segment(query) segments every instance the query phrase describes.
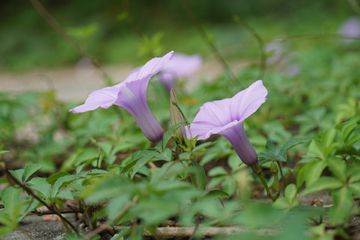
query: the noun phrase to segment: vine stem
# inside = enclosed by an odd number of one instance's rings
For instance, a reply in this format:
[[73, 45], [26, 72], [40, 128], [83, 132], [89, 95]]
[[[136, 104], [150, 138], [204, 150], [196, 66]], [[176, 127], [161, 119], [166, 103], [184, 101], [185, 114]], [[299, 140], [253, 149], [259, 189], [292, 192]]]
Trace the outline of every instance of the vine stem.
[[[129, 202], [127, 202], [123, 209], [117, 214], [115, 218], [118, 218], [125, 214], [130, 208], [132, 206], [138, 201], [138, 195], [137, 195], [133, 197], [133, 199]], [[86, 235], [90, 238], [91, 238], [97, 234], [105, 230], [109, 227], [111, 226], [109, 222], [106, 222], [98, 227], [88, 234]]]
[[205, 42], [210, 48], [214, 55], [215, 55], [219, 62], [221, 62], [224, 68], [228, 71], [230, 78], [233, 82], [235, 82], [237, 78], [231, 69], [218, 50], [214, 44], [210, 40], [205, 31], [202, 27], [187, 0], [180, 0], [184, 7], [187, 13], [191, 19], [197, 30]]
[[261, 168], [257, 163], [256, 165], [252, 167], [252, 168], [254, 172], [259, 178], [263, 184], [266, 190], [268, 196], [274, 203], [275, 201], [276, 200], [278, 196], [272, 196], [270, 192], [269, 188], [265, 179], [262, 172]]
[[79, 235], [75, 227], [69, 220], [62, 216], [62, 215], [58, 209], [57, 208], [47, 204], [47, 203], [40, 198], [32, 192], [32, 190], [24, 185], [16, 178], [6, 169], [3, 169], [8, 179], [10, 179], [18, 185], [27, 192], [27, 193], [38, 201], [45, 206], [51, 211], [52, 211], [58, 216], [59, 216], [63, 223], [67, 223], [63, 225], [67, 228], [66, 225], [67, 224], [70, 226], [77, 236], [79, 236]]
[[281, 174], [281, 178], [283, 186], [282, 187], [283, 193], [285, 193], [285, 189], [286, 185], [285, 186], [285, 181], [283, 173], [281, 164], [279, 160], [276, 161], [279, 167], [280, 173]]

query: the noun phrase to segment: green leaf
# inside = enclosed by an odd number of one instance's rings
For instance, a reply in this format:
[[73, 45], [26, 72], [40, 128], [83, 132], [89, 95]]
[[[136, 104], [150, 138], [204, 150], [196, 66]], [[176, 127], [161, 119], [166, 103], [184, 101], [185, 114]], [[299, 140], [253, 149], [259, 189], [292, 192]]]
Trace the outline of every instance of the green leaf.
[[192, 160], [190, 169], [192, 178], [197, 188], [205, 189], [206, 187], [206, 174], [204, 168], [198, 163]]
[[355, 134], [353, 134], [349, 137], [347, 145], [349, 146], [353, 146], [354, 145], [359, 141], [360, 141], [360, 129], [358, 129], [353, 133]]
[[360, 169], [355, 169], [354, 171], [352, 168], [350, 172], [348, 172], [348, 177], [350, 173], [351, 174], [350, 176], [349, 183], [353, 183], [359, 181], [360, 179]]
[[164, 151], [164, 152], [156, 154], [155, 157], [156, 159], [160, 160], [171, 161], [172, 159], [172, 151], [168, 148], [167, 147]]
[[143, 166], [151, 161], [156, 153], [151, 151], [142, 151], [141, 154], [142, 156], [136, 163], [133, 167], [133, 170], [131, 175], [131, 179], [132, 179], [142, 166]]
[[307, 164], [301, 168], [298, 172], [297, 176], [296, 177], [297, 185], [297, 189], [299, 190], [303, 184], [305, 180], [306, 172], [307, 169], [305, 168], [307, 168], [309, 164]]
[[35, 185], [31, 187], [32, 189], [36, 191], [43, 197], [47, 200], [49, 201], [49, 199], [51, 196], [51, 185], [49, 184], [42, 184], [38, 185]]
[[32, 164], [25, 167], [24, 171], [24, 175], [25, 179], [24, 182], [26, 182], [28, 178], [38, 170], [45, 166], [46, 165], [48, 164], [44, 163], [46, 164], [42, 163], [38, 163], [36, 164]]
[[307, 138], [294, 138], [296, 139], [291, 139], [284, 144], [283, 148], [286, 149], [286, 150], [291, 148], [299, 144], [304, 143], [310, 142], [313, 139]]
[[287, 158], [286, 149], [285, 149], [281, 147], [279, 148], [274, 145], [269, 139], [266, 144], [266, 151], [272, 158], [270, 159], [274, 160], [274, 159], [285, 162], [287, 161]]
[[339, 224], [343, 223], [348, 220], [351, 214], [350, 212], [354, 201], [353, 200], [350, 189], [346, 187], [344, 187], [340, 189], [332, 192], [333, 202], [334, 204], [332, 208], [330, 209], [329, 214], [329, 220], [331, 224]]
[[285, 197], [289, 204], [291, 204], [296, 196], [297, 192], [297, 189], [295, 185], [294, 184], [290, 184], [286, 187], [285, 192]]
[[226, 177], [225, 175], [221, 175], [219, 176], [213, 177], [210, 181], [207, 186], [208, 188], [212, 188], [216, 186], [222, 182]]
[[327, 165], [327, 162], [322, 160], [314, 160], [307, 164], [310, 166], [307, 166], [305, 175], [305, 179], [306, 183], [308, 186], [313, 184], [313, 183], [319, 179], [324, 169]]
[[47, 184], [48, 182], [47, 183], [46, 179], [39, 177], [35, 177], [37, 178], [33, 178], [29, 181], [26, 183], [30, 186], [39, 185], [43, 184]]
[[277, 209], [286, 209], [290, 208], [290, 204], [289, 203], [285, 197], [281, 197], [279, 198], [278, 198], [272, 206]]
[[9, 170], [10, 173], [18, 180], [19, 180], [19, 182], [23, 183], [24, 169], [20, 169], [16, 170]]
[[333, 142], [336, 134], [336, 129], [334, 128], [333, 128], [326, 130], [323, 134], [321, 140], [321, 144], [323, 148], [326, 148], [330, 146]]
[[57, 173], [56, 173], [52, 175], [48, 178], [45, 180], [49, 183], [53, 185], [58, 178], [59, 180], [59, 178], [67, 175], [71, 175], [67, 172], [59, 172]]
[[267, 140], [266, 144], [266, 148], [265, 149], [267, 153], [273, 156], [277, 155], [277, 148], [272, 141], [268, 140]]
[[326, 160], [329, 168], [336, 178], [343, 182], [344, 184], [346, 181], [346, 163], [342, 160], [338, 158], [334, 157], [328, 157]]
[[203, 143], [195, 147], [192, 152], [195, 153], [201, 151], [205, 151], [206, 149], [206, 147], [208, 147], [216, 143], [214, 142], [206, 142], [204, 143]]
[[325, 157], [324, 155], [322, 146], [319, 140], [317, 139], [313, 139], [311, 143], [310, 144], [309, 149], [307, 153], [309, 155], [316, 155], [314, 156], [318, 157], [322, 159], [325, 159]]
[[56, 196], [58, 198], [63, 198], [69, 200], [74, 200], [74, 198], [70, 190], [68, 189], [64, 189], [64, 190], [59, 192]]
[[337, 127], [340, 131], [342, 134], [344, 142], [347, 142], [348, 139], [351, 134], [356, 126], [357, 126], [358, 122], [360, 119], [360, 115], [357, 115], [348, 120], [348, 121], [338, 125]]
[[163, 137], [162, 141], [159, 142], [156, 146], [157, 149], [160, 149], [160, 152], [163, 152], [166, 147], [166, 146], [168, 142], [172, 136], [174, 131], [175, 131], [182, 125], [186, 123], [187, 122], [183, 121], [169, 128], [167, 132], [163, 135]]
[[208, 172], [208, 176], [214, 177], [215, 176], [224, 175], [228, 175], [229, 173], [222, 167], [218, 166], [213, 168]]
[[204, 195], [203, 194], [203, 198], [221, 198], [219, 199], [229, 198], [230, 196], [226, 192], [219, 190], [212, 190], [208, 192]]
[[78, 176], [72, 175], [65, 175], [67, 176], [63, 176], [59, 178], [58, 179], [53, 186], [53, 190], [51, 194], [51, 197], [55, 197], [57, 194], [60, 188], [65, 185], [72, 182], [78, 178]]
[[349, 187], [353, 193], [359, 197], [360, 197], [360, 182], [358, 182], [356, 183], [350, 184]]
[[0, 150], [0, 155], [8, 153], [10, 153], [10, 151], [6, 150], [2, 150], [1, 152]]
[[186, 152], [179, 154], [179, 159], [190, 159], [191, 153], [187, 152]]
[[342, 148], [336, 150], [335, 155], [345, 155], [356, 156], [360, 156], [360, 152], [356, 150], [353, 146], [346, 146]]
[[336, 189], [344, 185], [343, 184], [343, 183], [337, 179], [330, 177], [322, 177], [312, 184], [307, 187], [301, 194], [301, 196], [305, 196], [307, 194], [311, 193], [316, 192], [327, 189]]
[[76, 158], [75, 163], [74, 161], [74, 166], [77, 166], [86, 161], [92, 159], [97, 159], [99, 155], [99, 151], [96, 149], [90, 148], [86, 148], [88, 149], [84, 149]]
[[4, 188], [1, 193], [1, 198], [6, 208], [7, 207], [13, 203], [18, 199], [19, 199], [21, 190], [20, 188], [16, 188], [12, 186], [10, 186], [5, 188]]
[[234, 178], [232, 177], [225, 179], [222, 183], [221, 185], [224, 191], [230, 195], [230, 196], [234, 194], [236, 189], [236, 183]]

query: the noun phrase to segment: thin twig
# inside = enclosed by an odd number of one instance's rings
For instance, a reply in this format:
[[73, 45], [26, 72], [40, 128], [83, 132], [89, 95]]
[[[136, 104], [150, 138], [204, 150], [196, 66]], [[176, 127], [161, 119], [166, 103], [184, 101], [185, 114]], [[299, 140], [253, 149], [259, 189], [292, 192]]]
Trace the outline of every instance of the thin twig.
[[[35, 211], [33, 211], [28, 215], [33, 214], [35, 214], [39, 216], [45, 215], [56, 214], [56, 212], [50, 211], [46, 211], [38, 213], [38, 212], [34, 210]], [[60, 212], [61, 214], [76, 213], [83, 213], [83, 211], [73, 210], [61, 210]]]
[[41, 3], [39, 0], [29, 0], [30, 2], [37, 11], [52, 28], [63, 38], [76, 50], [81, 57], [84, 57], [89, 59], [95, 67], [99, 69], [102, 73], [105, 79], [111, 79], [97, 62], [84, 51], [76, 42], [72, 37], [68, 35], [66, 31], [49, 12]]
[[78, 228], [81, 223], [84, 219], [86, 215], [86, 213], [88, 210], [90, 206], [91, 205], [88, 205], [80, 219], [78, 221], [76, 225], [76, 228]]
[[266, 55], [264, 49], [264, 42], [262, 37], [256, 32], [254, 28], [253, 28], [238, 16], [235, 16], [233, 17], [234, 21], [238, 22], [243, 25], [246, 30], [256, 39], [259, 45], [260, 55], [260, 70], [258, 79], [263, 79], [265, 75], [266, 67]]
[[200, 216], [198, 212], [196, 215], [196, 222], [194, 230], [190, 238], [188, 239], [191, 240], [194, 238], [197, 231], [199, 227], [200, 221]]
[[[117, 218], [118, 218], [125, 214], [130, 208], [132, 206], [136, 203], [138, 199], [138, 195], [136, 195], [132, 200], [132, 201], [126, 203], [125, 207], [114, 217]], [[100, 233], [105, 230], [112, 225], [108, 222], [101, 225], [88, 234], [86, 235], [90, 238], [91, 238], [97, 234]]]
[[80, 236], [79, 235], [76, 229], [72, 223], [64, 217], [62, 216], [60, 212], [50, 205], [49, 205], [36, 195], [32, 192], [32, 190], [24, 185], [16, 178], [6, 169], [3, 169], [3, 170], [6, 175], [8, 179], [10, 179], [18, 185], [23, 189], [31, 196], [35, 198], [37, 200], [42, 204], [48, 208], [49, 210], [55, 212], [53, 213], [60, 217], [60, 219], [67, 223], [73, 230], [78, 236]]
[[230, 79], [235, 82], [238, 79], [222, 56], [219, 51], [207, 35], [205, 31], [202, 27], [187, 0], [180, 0], [182, 3], [187, 13], [191, 19], [197, 30], [205, 42], [210, 48], [213, 53], [218, 60], [218, 61], [222, 63], [223, 67], [228, 71]]

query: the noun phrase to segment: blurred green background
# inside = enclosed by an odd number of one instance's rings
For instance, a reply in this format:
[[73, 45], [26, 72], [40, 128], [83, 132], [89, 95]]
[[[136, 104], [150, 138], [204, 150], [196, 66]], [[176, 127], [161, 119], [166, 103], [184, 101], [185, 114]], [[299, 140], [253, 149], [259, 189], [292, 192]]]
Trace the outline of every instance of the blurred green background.
[[[160, 55], [171, 50], [190, 54], [199, 53], [206, 57], [210, 56], [211, 52], [201, 38], [180, 1], [143, 0], [129, 1], [131, 14], [137, 27], [148, 40], [146, 43], [136, 35], [126, 18], [123, 1], [117, 0], [88, 1], [84, 0], [71, 1], [66, 0], [44, 0], [40, 1], [45, 7], [88, 54], [93, 57], [101, 64], [110, 64], [140, 61], [145, 61], [150, 58], [146, 55], [146, 47], [153, 47], [155, 55]], [[324, 33], [335, 33], [343, 21], [355, 14], [347, 1], [329, 0], [305, 0], [301, 1], [279, 0], [260, 0], [256, 1], [248, 0], [194, 0], [189, 2], [204, 29], [224, 55], [226, 59], [253, 58], [257, 57], [257, 43], [243, 27], [232, 20], [233, 15], [237, 15], [250, 25], [268, 42], [274, 37], [281, 35], [315, 34]], [[0, 1], [0, 71], [23, 71], [35, 68], [55, 68], [72, 66], [82, 58], [40, 15], [34, 8], [29, 1], [17, 0], [9, 1]]]

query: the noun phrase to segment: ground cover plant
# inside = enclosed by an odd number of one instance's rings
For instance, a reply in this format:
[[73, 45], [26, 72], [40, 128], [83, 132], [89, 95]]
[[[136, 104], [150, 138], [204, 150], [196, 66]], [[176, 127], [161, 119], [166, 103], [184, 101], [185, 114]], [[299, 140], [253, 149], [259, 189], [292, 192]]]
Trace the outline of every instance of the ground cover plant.
[[[210, 49], [224, 67], [224, 74], [211, 82], [203, 81], [191, 93], [185, 90], [178, 78], [187, 78], [203, 63], [200, 56], [162, 50], [161, 39], [144, 37], [141, 50], [148, 60], [132, 71], [126, 79], [111, 79], [104, 73], [104, 88], [94, 91], [81, 103], [60, 103], [53, 92], [12, 94], [0, 93], [0, 138], [1, 182], [7, 186], [1, 192], [2, 208], [0, 215], [0, 237], [12, 232], [28, 214], [56, 214], [67, 230], [66, 239], [100, 239], [106, 233], [116, 239], [207, 239], [356, 239], [359, 235], [356, 220], [359, 214], [360, 178], [360, 165], [359, 62], [360, 25], [357, 17], [352, 18], [336, 32], [303, 36], [275, 36], [267, 41], [238, 16], [233, 17], [234, 23], [248, 30], [251, 44], [246, 54], [254, 56], [237, 75], [228, 66], [221, 53], [202, 29], [188, 2], [184, 0], [183, 4]], [[324, 202], [319, 194], [309, 199], [304, 197], [320, 192], [330, 197], [331, 202]], [[69, 221], [64, 212], [72, 212], [76, 217], [76, 221]], [[85, 29], [71, 29], [70, 35], [81, 33]]]

